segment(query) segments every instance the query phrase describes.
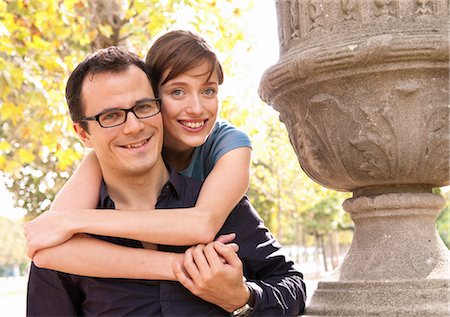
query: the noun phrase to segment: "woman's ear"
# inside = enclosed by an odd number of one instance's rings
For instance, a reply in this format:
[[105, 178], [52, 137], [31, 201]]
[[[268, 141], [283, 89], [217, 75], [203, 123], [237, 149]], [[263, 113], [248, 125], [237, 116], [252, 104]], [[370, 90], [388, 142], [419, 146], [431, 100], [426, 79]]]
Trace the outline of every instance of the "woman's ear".
[[78, 123], [74, 123], [73, 126], [74, 129], [77, 134], [82, 142], [86, 147], [91, 148], [93, 147], [90, 139], [90, 135], [89, 132]]

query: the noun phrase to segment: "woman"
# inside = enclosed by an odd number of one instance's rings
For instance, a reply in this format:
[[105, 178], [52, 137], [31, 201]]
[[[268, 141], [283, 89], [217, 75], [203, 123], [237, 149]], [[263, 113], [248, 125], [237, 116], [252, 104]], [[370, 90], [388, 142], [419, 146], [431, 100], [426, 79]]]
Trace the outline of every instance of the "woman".
[[[172, 209], [168, 212], [155, 211], [126, 211], [127, 228], [123, 228], [122, 221], [125, 213], [112, 213], [107, 215], [109, 226], [104, 227], [101, 232], [92, 233], [136, 239], [147, 243], [146, 248], [152, 249], [152, 244], [188, 245], [211, 242], [235, 205], [239, 202], [248, 187], [251, 145], [247, 136], [224, 121], [216, 122], [218, 107], [218, 87], [223, 81], [222, 68], [215, 55], [203, 39], [187, 31], [172, 31], [160, 37], [149, 50], [146, 60], [155, 81], [154, 87], [162, 101], [162, 113], [164, 125], [164, 156], [170, 165], [185, 175], [205, 181], [196, 206], [188, 209]], [[72, 224], [85, 228], [92, 222], [94, 211], [85, 209], [96, 207], [101, 178], [100, 170], [94, 155], [90, 153], [56, 198], [50, 210], [24, 226], [28, 245], [28, 254], [38, 266], [76, 274], [104, 277], [153, 278], [175, 278], [156, 274], [148, 270], [130, 270], [125, 262], [122, 266], [116, 264], [113, 258], [99, 260], [94, 252], [83, 256], [84, 262], [66, 260], [73, 256], [73, 251], [87, 251], [76, 247], [73, 240], [63, 243], [79, 232]], [[115, 250], [110, 256], [120, 258], [122, 252], [135, 252], [111, 245], [107, 247]], [[159, 261], [165, 267], [170, 264]], [[96, 217], [95, 222], [102, 221]], [[77, 236], [80, 241], [85, 238]], [[90, 232], [85, 229], [81, 232]]]

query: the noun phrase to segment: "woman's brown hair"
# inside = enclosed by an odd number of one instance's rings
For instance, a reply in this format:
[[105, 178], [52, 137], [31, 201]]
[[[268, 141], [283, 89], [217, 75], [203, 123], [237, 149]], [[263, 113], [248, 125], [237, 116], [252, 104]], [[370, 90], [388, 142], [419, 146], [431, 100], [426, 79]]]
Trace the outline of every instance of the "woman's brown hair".
[[[152, 77], [158, 87], [164, 84], [170, 80], [198, 66], [205, 61], [208, 61], [210, 65], [210, 77], [216, 70], [219, 78], [219, 84], [222, 84], [224, 79], [222, 67], [215, 54], [204, 39], [188, 31], [180, 30], [175, 30], [167, 33], [157, 39], [150, 49], [146, 57], [146, 64], [149, 66]], [[163, 78], [163, 73], [169, 69], [169, 73]]]

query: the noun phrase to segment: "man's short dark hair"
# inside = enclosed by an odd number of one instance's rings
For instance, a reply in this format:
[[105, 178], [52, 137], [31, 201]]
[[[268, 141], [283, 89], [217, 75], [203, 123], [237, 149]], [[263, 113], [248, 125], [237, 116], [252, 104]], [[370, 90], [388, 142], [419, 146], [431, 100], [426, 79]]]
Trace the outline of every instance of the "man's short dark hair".
[[148, 65], [135, 54], [122, 47], [112, 46], [107, 48], [101, 49], [91, 54], [76, 67], [68, 79], [66, 87], [66, 99], [71, 117], [73, 122], [80, 123], [83, 128], [87, 131], [87, 126], [85, 122], [79, 122], [85, 115], [81, 95], [82, 85], [85, 78], [89, 75], [105, 72], [120, 72], [128, 69], [131, 65], [135, 65], [144, 71], [151, 85], [156, 97], [157, 91], [150, 75]]

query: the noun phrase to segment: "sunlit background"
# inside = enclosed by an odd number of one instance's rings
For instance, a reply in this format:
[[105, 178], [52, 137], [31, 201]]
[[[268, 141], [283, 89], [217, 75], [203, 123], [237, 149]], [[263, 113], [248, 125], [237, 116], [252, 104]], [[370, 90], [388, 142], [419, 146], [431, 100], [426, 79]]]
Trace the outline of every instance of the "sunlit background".
[[[283, 125], [278, 119], [278, 115], [272, 108], [260, 101], [257, 90], [262, 73], [270, 66], [276, 63], [279, 58], [275, 1], [271, 0], [246, 1], [252, 8], [244, 12], [237, 23], [244, 39], [229, 47], [217, 47], [219, 59], [228, 63], [225, 69], [225, 81], [220, 91], [220, 97], [223, 102], [222, 116], [241, 128], [249, 134], [253, 143], [252, 182], [248, 195], [251, 201], [275, 235], [286, 247], [286, 251], [290, 254], [306, 277], [310, 295], [318, 279], [337, 267], [345, 254], [351, 241], [353, 226], [341, 206], [342, 200], [348, 197], [348, 193], [339, 193], [325, 189], [308, 179], [299, 166]], [[0, 279], [0, 304], [3, 316], [24, 316], [26, 287], [26, 268], [16, 266], [1, 270]], [[27, 213], [27, 217], [36, 216], [39, 212], [30, 216], [25, 209], [14, 207], [16, 201], [4, 184], [12, 185], [12, 178], [6, 176], [2, 169], [0, 180], [0, 224], [2, 233], [14, 234], [15, 243], [21, 243], [24, 250], [21, 230], [11, 231], [9, 220], [17, 224]], [[210, 42], [214, 41], [214, 32], [219, 32], [214, 25], [199, 25], [193, 25], [189, 17], [196, 14], [196, 7], [186, 7], [176, 12], [170, 29], [188, 29], [201, 34]], [[448, 246], [448, 204], [445, 212], [441, 214], [443, 238]], [[206, 1], [210, 6], [222, 7], [223, 15], [232, 1], [226, 0]], [[6, 138], [3, 132], [0, 136], [0, 155], [8, 160], [13, 150], [5, 150], [2, 146]], [[154, 5], [159, 4], [163, 5], [177, 2], [168, 0], [162, 1], [144, 0], [135, 3]], [[0, 8], [0, 36], [8, 36]], [[219, 21], [220, 31], [226, 34], [228, 25], [226, 21]], [[146, 41], [140, 55], [144, 56], [152, 41]], [[6, 237], [2, 234], [2, 253], [5, 253]], [[14, 3], [17, 0], [3, 0], [3, 5]], [[50, 180], [41, 186], [53, 186], [54, 181]], [[4, 117], [4, 101], [0, 99], [0, 106]], [[46, 0], [30, 0], [31, 4]], [[82, 148], [78, 146], [74, 150], [82, 152]], [[448, 187], [444, 191], [448, 200]], [[72, 0], [74, 4], [84, 1]], [[5, 52], [0, 52], [0, 58], [4, 56]], [[42, 208], [48, 207], [49, 200]], [[22, 192], [26, 192], [27, 188], [22, 188]], [[166, 17], [162, 13], [161, 20]], [[177, 1], [182, 3], [190, 1]], [[7, 122], [6, 127], [11, 128]]]

